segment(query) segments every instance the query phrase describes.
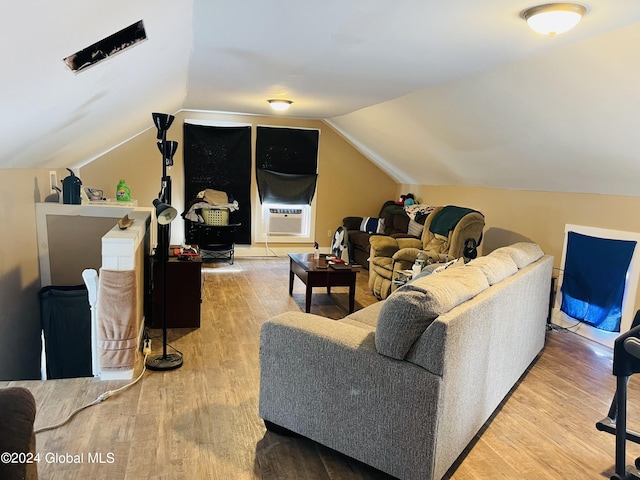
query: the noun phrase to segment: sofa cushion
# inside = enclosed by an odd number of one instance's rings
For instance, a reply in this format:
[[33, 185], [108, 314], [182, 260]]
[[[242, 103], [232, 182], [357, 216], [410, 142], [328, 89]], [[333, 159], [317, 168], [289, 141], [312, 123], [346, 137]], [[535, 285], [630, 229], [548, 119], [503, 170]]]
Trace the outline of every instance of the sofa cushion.
[[351, 324], [355, 324], [357, 323], [375, 328], [377, 324], [379, 313], [381, 309], [385, 302], [376, 302], [362, 309], [356, 311], [350, 314], [343, 319], [338, 321], [347, 322]]
[[543, 256], [545, 254], [537, 244], [529, 242], [519, 242], [510, 246], [498, 248], [489, 254], [491, 256], [496, 252], [500, 252], [508, 254], [516, 264], [519, 269], [524, 267], [534, 262]]
[[504, 252], [500, 254], [478, 257], [467, 264], [468, 267], [473, 266], [479, 268], [485, 275], [490, 286], [493, 285], [512, 275], [518, 271], [518, 267], [511, 257], [511, 256]]
[[355, 246], [360, 248], [368, 252], [370, 245], [369, 239], [371, 235], [367, 232], [355, 230], [348, 231], [348, 236], [349, 242]]
[[468, 266], [463, 268], [447, 269], [440, 273], [419, 278], [393, 292], [385, 301], [380, 311], [376, 332], [375, 342], [378, 353], [397, 359], [403, 359], [413, 344], [435, 318], [490, 287], [483, 272], [479, 268]]
[[384, 220], [384, 235], [390, 235], [400, 233], [408, 233], [409, 217], [404, 212], [401, 206], [389, 206], [380, 213], [380, 217]]
[[360, 231], [364, 232], [373, 233], [379, 233], [381, 234], [385, 232], [385, 220], [382, 218], [364, 217], [360, 225]]

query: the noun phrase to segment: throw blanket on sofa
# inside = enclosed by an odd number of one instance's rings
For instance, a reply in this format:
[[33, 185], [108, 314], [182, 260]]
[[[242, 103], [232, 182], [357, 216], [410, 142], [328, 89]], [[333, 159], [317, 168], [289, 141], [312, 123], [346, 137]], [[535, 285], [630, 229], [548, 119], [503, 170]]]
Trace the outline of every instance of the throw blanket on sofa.
[[460, 220], [466, 215], [476, 211], [470, 208], [454, 206], [445, 206], [433, 219], [429, 229], [432, 233], [441, 235], [447, 237], [452, 229], [453, 230]]
[[424, 224], [426, 217], [437, 207], [423, 204], [413, 204], [411, 205], [405, 205], [404, 210], [409, 217], [413, 220], [419, 223]]

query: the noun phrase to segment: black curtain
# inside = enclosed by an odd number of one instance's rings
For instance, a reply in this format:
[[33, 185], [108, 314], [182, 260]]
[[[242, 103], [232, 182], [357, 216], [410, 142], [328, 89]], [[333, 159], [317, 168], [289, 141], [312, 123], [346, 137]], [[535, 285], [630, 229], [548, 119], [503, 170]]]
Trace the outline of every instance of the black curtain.
[[[251, 127], [220, 127], [196, 125], [184, 123], [184, 146], [185, 203], [187, 207], [201, 190], [212, 189], [226, 192], [230, 198], [238, 202], [240, 209], [230, 214], [229, 223], [240, 223], [236, 236], [236, 244], [251, 244]], [[192, 243], [193, 230], [190, 221], [185, 220], [185, 236], [187, 243]]]
[[319, 130], [311, 130], [269, 127], [257, 127], [256, 156], [256, 176], [261, 203], [268, 202], [294, 204], [310, 204], [315, 192], [317, 177], [317, 163], [319, 134]]

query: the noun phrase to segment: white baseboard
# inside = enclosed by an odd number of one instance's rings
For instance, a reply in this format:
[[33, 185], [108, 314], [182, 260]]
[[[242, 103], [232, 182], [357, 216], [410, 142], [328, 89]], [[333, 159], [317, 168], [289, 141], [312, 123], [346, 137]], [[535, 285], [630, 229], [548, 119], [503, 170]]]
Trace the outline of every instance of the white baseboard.
[[608, 347], [613, 348], [615, 339], [621, 334], [618, 332], [609, 332], [595, 328], [585, 323], [570, 317], [557, 308], [554, 308], [552, 315], [552, 323], [562, 328], [564, 328]]
[[[235, 245], [234, 255], [236, 258], [241, 257], [281, 257], [285, 256], [289, 253], [313, 253], [313, 247], [308, 245], [293, 246], [251, 245]], [[328, 247], [326, 250], [320, 249], [320, 253], [325, 254], [329, 253]]]

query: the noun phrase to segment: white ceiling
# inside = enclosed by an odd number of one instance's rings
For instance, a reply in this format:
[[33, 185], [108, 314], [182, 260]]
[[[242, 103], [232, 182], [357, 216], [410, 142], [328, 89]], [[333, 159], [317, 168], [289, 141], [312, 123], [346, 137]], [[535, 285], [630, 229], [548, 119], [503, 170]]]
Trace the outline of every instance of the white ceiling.
[[[640, 135], [635, 134], [639, 105], [640, 2], [636, 0], [588, 0], [589, 12], [575, 30], [552, 39], [532, 33], [518, 14], [536, 2], [517, 0], [455, 0], [363, 0], [307, 2], [296, 0], [173, 0], [101, 1], [62, 0], [53, 2], [17, 2], [5, 8], [0, 55], [4, 65], [0, 126], [0, 168], [81, 166], [151, 126], [151, 111], [175, 112], [187, 109], [269, 114], [266, 98], [287, 98], [295, 101], [287, 116], [325, 119], [401, 183], [475, 185], [503, 188], [638, 194]], [[77, 74], [72, 73], [61, 59], [139, 20], [143, 19], [149, 39]]]

